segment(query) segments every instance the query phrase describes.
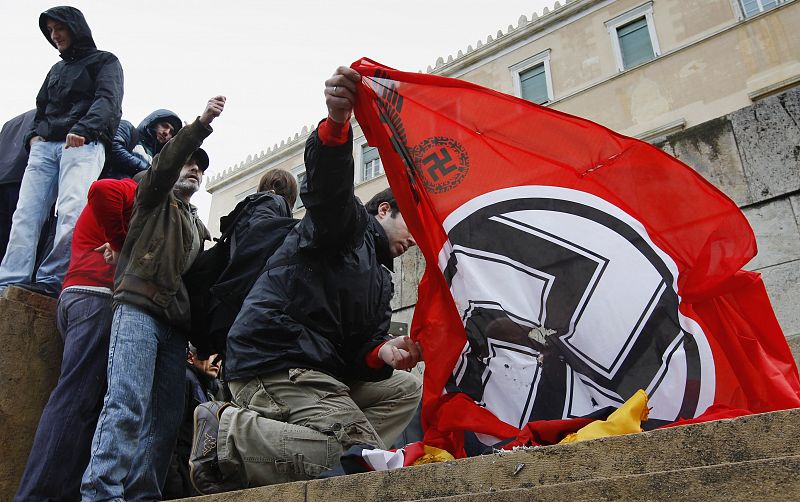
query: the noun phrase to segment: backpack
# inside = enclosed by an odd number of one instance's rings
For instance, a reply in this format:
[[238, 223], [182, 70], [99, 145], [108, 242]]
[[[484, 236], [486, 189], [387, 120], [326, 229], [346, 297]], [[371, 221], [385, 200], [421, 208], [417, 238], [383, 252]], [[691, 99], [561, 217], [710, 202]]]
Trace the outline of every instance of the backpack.
[[[200, 254], [184, 277], [184, 282], [188, 290], [191, 308], [191, 329], [188, 340], [198, 349], [198, 355], [202, 358], [215, 353], [224, 355], [227, 338], [227, 334], [252, 286], [260, 275], [267, 260], [283, 242], [287, 234], [300, 221], [290, 217], [292, 211], [283, 197], [270, 192], [260, 192], [249, 196], [240, 201], [230, 213], [220, 219], [221, 235], [213, 246]], [[262, 204], [278, 204], [281, 209], [280, 213], [288, 216], [272, 216], [258, 222], [257, 234], [246, 228], [254, 214]], [[251, 246], [237, 246], [235, 256], [231, 256], [232, 239], [234, 234], [246, 236]]]

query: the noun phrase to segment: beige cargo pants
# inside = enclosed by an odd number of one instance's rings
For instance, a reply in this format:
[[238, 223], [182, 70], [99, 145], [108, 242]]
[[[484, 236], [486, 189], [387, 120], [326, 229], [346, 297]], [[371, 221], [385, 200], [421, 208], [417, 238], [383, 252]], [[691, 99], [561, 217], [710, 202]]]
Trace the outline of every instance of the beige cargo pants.
[[251, 380], [229, 383], [236, 407], [228, 407], [221, 416], [217, 447], [220, 470], [226, 475], [237, 474], [248, 481], [248, 486], [259, 486], [314, 478], [324, 471], [337, 467], [342, 453], [353, 445], [362, 444], [384, 449], [390, 447], [412, 419], [421, 397], [421, 380], [411, 373], [396, 370], [389, 379], [378, 382], [351, 381], [344, 383], [322, 372], [305, 369], [292, 369], [287, 371], [265, 375]]

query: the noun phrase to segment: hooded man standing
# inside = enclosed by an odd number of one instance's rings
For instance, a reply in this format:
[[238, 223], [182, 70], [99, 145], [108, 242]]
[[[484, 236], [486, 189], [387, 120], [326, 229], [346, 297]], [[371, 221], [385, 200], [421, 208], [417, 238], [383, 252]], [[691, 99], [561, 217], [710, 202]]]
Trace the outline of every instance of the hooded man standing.
[[182, 130], [165, 145], [139, 183], [128, 234], [118, 258], [113, 295], [114, 308], [108, 357], [108, 388], [92, 442], [91, 457], [82, 481], [81, 492], [83, 501], [106, 500], [159, 500], [183, 411], [184, 371], [188, 333], [191, 320], [188, 295], [182, 276], [191, 266], [210, 236], [189, 200], [200, 187], [203, 172], [209, 165], [208, 155], [199, 147], [212, 130], [209, 125], [224, 109], [225, 97], [218, 96], [211, 99], [200, 117]]
[[[62, 59], [51, 68], [36, 98], [36, 114], [32, 128], [24, 140], [30, 151], [28, 163], [22, 181], [17, 208], [13, 216], [8, 248], [0, 266], [0, 287], [16, 284], [53, 297], [58, 295], [69, 263], [72, 234], [77, 218], [86, 204], [89, 186], [100, 175], [105, 159], [105, 150], [116, 130], [120, 119], [123, 93], [123, 75], [120, 63], [113, 54], [97, 49], [89, 27], [82, 13], [73, 7], [62, 6], [49, 9], [40, 15], [39, 24], [42, 33], [59, 52]], [[58, 217], [53, 248], [34, 274], [36, 244], [50, 209], [56, 201]]]

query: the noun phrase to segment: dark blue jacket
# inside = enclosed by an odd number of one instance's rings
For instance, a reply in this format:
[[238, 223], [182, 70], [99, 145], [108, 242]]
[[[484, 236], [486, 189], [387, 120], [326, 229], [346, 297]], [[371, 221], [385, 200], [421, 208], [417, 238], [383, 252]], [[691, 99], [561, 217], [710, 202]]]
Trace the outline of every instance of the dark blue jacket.
[[390, 271], [392, 260], [387, 237], [382, 227], [354, 195], [354, 163], [352, 155], [352, 130], [349, 142], [337, 147], [323, 146], [315, 131], [306, 142], [305, 163], [308, 174], [300, 194], [307, 212], [303, 219], [290, 231], [283, 243], [268, 260], [265, 271], [258, 277], [229, 333], [225, 365], [226, 381], [243, 380], [262, 374], [296, 368], [316, 369], [340, 379], [352, 378], [369, 381], [383, 380], [391, 376], [392, 367], [368, 368], [365, 356], [388, 337], [393, 289]]
[[121, 65], [114, 54], [96, 49], [90, 29], [82, 13], [73, 7], [62, 6], [49, 9], [40, 15], [39, 26], [49, 43], [55, 47], [48, 33], [46, 23], [49, 18], [67, 25], [72, 35], [72, 43], [68, 50], [60, 54], [62, 60], [51, 68], [36, 98], [36, 117], [32, 128], [25, 137], [26, 148], [32, 136], [38, 135], [49, 141], [64, 141], [69, 133], [80, 135], [88, 142], [99, 141], [109, 145], [117, 129], [121, 116], [121, 106], [123, 95], [123, 74]]
[[35, 116], [36, 110], [31, 110], [13, 118], [4, 124], [0, 133], [0, 184], [20, 183], [27, 165], [28, 153], [24, 143], [25, 135], [31, 128]]
[[150, 167], [150, 162], [132, 152], [138, 143], [143, 146], [146, 152], [152, 157], [161, 150], [162, 146], [157, 140], [155, 132], [155, 124], [165, 121], [169, 122], [175, 130], [175, 135], [181, 128], [182, 124], [180, 119], [175, 113], [165, 109], [159, 109], [149, 115], [136, 127], [126, 120], [121, 121], [111, 144], [111, 150], [108, 156], [102, 177], [118, 179], [131, 178], [137, 173]]

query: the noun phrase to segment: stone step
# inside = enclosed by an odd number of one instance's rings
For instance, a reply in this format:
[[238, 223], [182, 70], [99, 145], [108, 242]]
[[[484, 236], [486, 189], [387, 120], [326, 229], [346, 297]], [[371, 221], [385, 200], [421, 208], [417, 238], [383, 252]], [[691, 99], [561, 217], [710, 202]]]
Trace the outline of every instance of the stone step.
[[63, 343], [57, 331], [55, 317], [56, 300], [12, 286], [6, 289], [0, 299], [0, 346], [4, 350], [0, 362], [0, 443], [3, 447], [3, 460], [0, 464], [0, 500], [11, 500], [15, 493], [26, 462], [39, 418], [59, 375], [63, 348]]
[[758, 500], [783, 501], [796, 501], [800, 496], [800, 456], [791, 456], [666, 471], [535, 487], [419, 499], [428, 501], [451, 502], [502, 502], [567, 500], [574, 502], [616, 501], [685, 500], [751, 501]]
[[205, 502], [222, 501], [248, 502], [258, 500], [283, 500], [289, 502], [338, 502], [372, 500], [391, 501], [418, 500], [459, 495], [496, 493], [511, 490], [542, 489], [543, 485], [561, 486], [568, 484], [701, 468], [800, 456], [800, 408], [687, 426], [663, 429], [638, 434], [605, 438], [586, 442], [526, 449], [416, 467], [265, 487], [197, 498]]

